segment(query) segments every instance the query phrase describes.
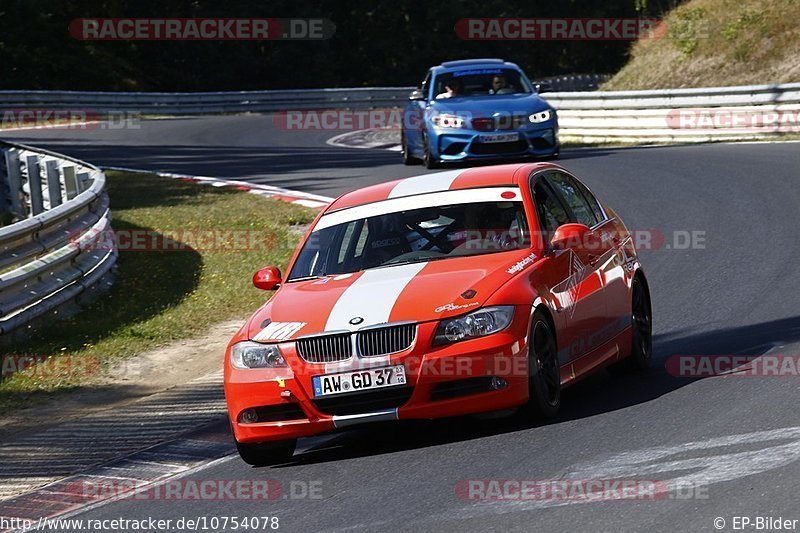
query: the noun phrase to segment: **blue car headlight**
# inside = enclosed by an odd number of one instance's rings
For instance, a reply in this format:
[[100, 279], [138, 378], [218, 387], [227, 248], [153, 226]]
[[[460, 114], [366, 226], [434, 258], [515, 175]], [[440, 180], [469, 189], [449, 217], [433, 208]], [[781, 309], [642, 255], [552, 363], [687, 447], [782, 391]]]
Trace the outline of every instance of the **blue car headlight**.
[[553, 117], [553, 112], [548, 109], [546, 110], [530, 114], [528, 118], [531, 123], [536, 124], [545, 122], [549, 120]]
[[442, 320], [437, 329], [433, 344], [438, 345], [462, 341], [496, 333], [508, 327], [514, 317], [514, 306], [496, 306], [483, 308], [462, 316]]
[[435, 114], [431, 119], [435, 127], [440, 128], [463, 128], [467, 126], [465, 118], [454, 114]]

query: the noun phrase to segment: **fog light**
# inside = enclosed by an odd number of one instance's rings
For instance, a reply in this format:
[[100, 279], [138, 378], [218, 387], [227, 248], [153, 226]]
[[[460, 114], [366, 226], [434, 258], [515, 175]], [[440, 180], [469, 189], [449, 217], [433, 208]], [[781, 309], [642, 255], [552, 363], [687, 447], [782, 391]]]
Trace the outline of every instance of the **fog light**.
[[258, 419], [258, 415], [254, 409], [245, 409], [240, 415], [239, 419], [240, 423], [255, 423]]
[[494, 376], [496, 377], [492, 377], [490, 388], [493, 390], [498, 390], [506, 388], [508, 384], [504, 378], [498, 377]]

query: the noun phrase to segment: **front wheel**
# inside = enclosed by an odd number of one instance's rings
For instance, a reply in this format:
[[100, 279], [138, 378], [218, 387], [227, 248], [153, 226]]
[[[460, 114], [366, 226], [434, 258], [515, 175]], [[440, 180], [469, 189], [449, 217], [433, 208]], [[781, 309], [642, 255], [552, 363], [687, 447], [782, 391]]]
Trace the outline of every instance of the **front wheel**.
[[529, 339], [529, 401], [527, 408], [531, 415], [540, 418], [550, 418], [556, 415], [560, 407], [561, 391], [560, 368], [557, 355], [557, 347], [555, 335], [546, 316], [540, 310], [534, 313]]
[[404, 130], [401, 133], [401, 153], [403, 164], [407, 166], [417, 164], [418, 162], [417, 158], [413, 157], [410, 153], [406, 138]]
[[286, 441], [280, 441], [250, 444], [241, 443], [236, 440], [236, 446], [241, 459], [247, 464], [258, 467], [284, 463], [290, 460], [295, 450], [297, 441], [295, 440], [290, 440]]
[[424, 134], [423, 139], [424, 151], [423, 158], [423, 162], [426, 168], [430, 169], [434, 169], [440, 167], [440, 163], [431, 153], [428, 136]]

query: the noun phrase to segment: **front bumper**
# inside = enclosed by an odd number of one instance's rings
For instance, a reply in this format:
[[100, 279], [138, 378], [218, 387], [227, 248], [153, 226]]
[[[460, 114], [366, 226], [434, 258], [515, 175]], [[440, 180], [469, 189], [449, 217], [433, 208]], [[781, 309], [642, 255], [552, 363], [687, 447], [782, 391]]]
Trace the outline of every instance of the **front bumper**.
[[[307, 363], [298, 357], [291, 342], [281, 347], [293, 370], [240, 370], [231, 368], [226, 362], [225, 393], [235, 437], [241, 443], [252, 443], [312, 436], [355, 424], [402, 419], [429, 419], [492, 411], [518, 406], [526, 402], [528, 397], [527, 362], [527, 335], [530, 310], [519, 306], [512, 324], [502, 332], [477, 339], [436, 347], [431, 346], [437, 322], [418, 324], [416, 343], [407, 351], [387, 356], [361, 358], [354, 356], [349, 360], [337, 363], [317, 364]], [[318, 398], [313, 397], [311, 381], [315, 375], [386, 366], [404, 364], [408, 386], [397, 387]], [[239, 418], [247, 408], [264, 414], [265, 421], [242, 423]]]
[[[558, 133], [558, 126], [553, 122], [539, 126], [514, 130], [501, 130], [488, 132], [460, 129], [440, 129], [429, 134], [432, 146], [432, 154], [443, 162], [452, 162], [476, 159], [489, 159], [507, 157], [523, 157], [527, 156], [544, 157], [551, 156], [559, 152]], [[517, 134], [517, 140], [502, 142], [482, 142], [484, 135]]]

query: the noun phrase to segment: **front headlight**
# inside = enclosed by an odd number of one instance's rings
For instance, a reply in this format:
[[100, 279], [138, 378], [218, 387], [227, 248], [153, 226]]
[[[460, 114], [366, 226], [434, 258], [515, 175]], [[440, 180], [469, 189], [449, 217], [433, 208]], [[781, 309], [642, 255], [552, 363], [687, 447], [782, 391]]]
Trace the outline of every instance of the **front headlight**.
[[442, 320], [437, 329], [433, 344], [438, 345], [466, 340], [496, 333], [508, 327], [514, 317], [514, 306], [498, 306], [483, 308], [463, 316]]
[[433, 124], [437, 127], [446, 128], [461, 128], [465, 127], [466, 122], [464, 118], [457, 115], [449, 114], [439, 114], [433, 116], [432, 119]]
[[535, 124], [545, 122], [551, 119], [553, 115], [550, 109], [531, 114], [528, 118], [529, 118], [530, 122]]
[[287, 364], [279, 350], [277, 345], [267, 344], [262, 344], [249, 341], [240, 342], [232, 346], [230, 354], [231, 365], [239, 369], [268, 368], [286, 367]]

